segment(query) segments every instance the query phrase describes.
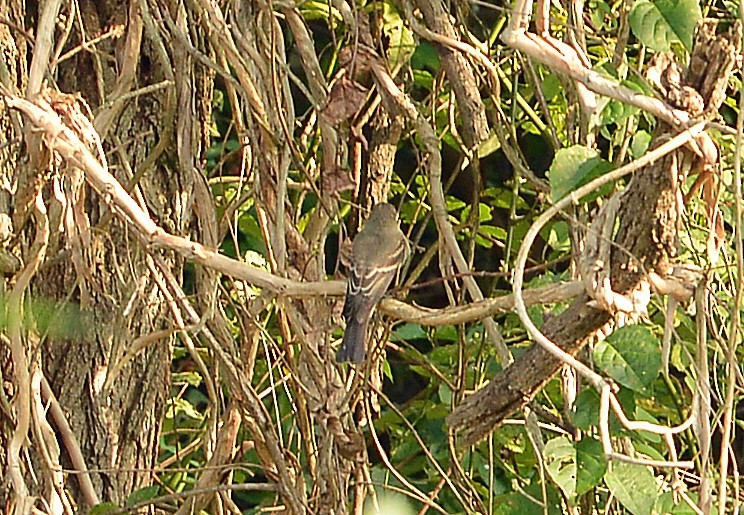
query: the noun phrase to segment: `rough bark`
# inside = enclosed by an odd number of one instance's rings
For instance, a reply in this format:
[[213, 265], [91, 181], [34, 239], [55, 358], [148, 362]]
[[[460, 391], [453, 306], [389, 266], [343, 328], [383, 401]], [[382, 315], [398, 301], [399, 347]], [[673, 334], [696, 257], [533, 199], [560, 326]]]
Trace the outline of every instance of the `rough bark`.
[[[89, 469], [97, 469], [90, 476], [99, 500], [122, 503], [131, 492], [151, 482], [158, 454], [160, 425], [169, 394], [171, 350], [169, 337], [157, 338], [132, 358], [113, 378], [108, 376], [136, 340], [172, 326], [170, 308], [154, 277], [159, 273], [135, 234], [110, 212], [106, 199], [84, 186], [73, 189], [78, 172], [65, 163], [50, 158], [45, 169], [34, 168], [34, 160], [5, 177], [9, 184], [18, 184], [23, 176], [44, 179], [39, 185], [52, 228], [46, 260], [29, 287], [29, 298], [52, 306], [76, 306], [71, 319], [62, 321], [72, 329], [67, 335], [32, 328], [25, 342], [32, 364], [38, 362]], [[146, 36], [139, 1], [123, 2], [79, 2], [79, 18], [62, 8], [62, 19], [73, 19], [62, 54], [117, 27], [122, 37], [108, 36], [52, 66], [56, 89], [78, 95], [99, 132], [110, 169], [121, 182], [129, 186], [162, 226], [175, 234], [186, 235], [192, 222], [193, 188], [206, 141], [204, 128], [210, 114], [202, 100], [211, 100], [210, 80], [204, 81], [188, 59], [180, 58], [151, 31]], [[26, 91], [24, 40], [0, 23], [0, 45], [11, 72], [11, 81], [0, 78], [7, 87]], [[26, 205], [23, 186], [12, 200], [18, 246], [15, 250], [25, 263], [29, 258], [29, 243], [38, 231], [37, 222], [21, 214]], [[34, 494], [44, 497], [48, 479], [36, 436], [28, 449], [42, 484], [29, 483]], [[77, 475], [69, 474], [64, 483], [76, 511], [85, 512], [91, 504], [78, 487]], [[14, 14], [3, 12], [7, 3], [0, 7], [0, 17], [21, 23], [38, 18], [35, 3], [25, 2], [26, 13], [13, 1]], [[62, 468], [77, 468], [70, 458], [69, 448], [61, 438], [61, 421], [48, 417], [57, 434]], [[172, 84], [120, 101], [120, 96], [134, 89], [161, 84], [171, 78]], [[164, 255], [170, 273], [181, 277], [182, 259]], [[8, 116], [18, 116], [3, 109], [0, 122], [5, 130]], [[66, 34], [56, 31], [53, 44], [60, 44]], [[12, 159], [2, 162], [5, 174]], [[7, 140], [22, 136], [14, 130]]]
[[[0, 269], [0, 293], [5, 297], [9, 280], [19, 269], [20, 262], [15, 266], [6, 266], [6, 262], [11, 262], [18, 259], [11, 248], [9, 239], [12, 235], [11, 218], [11, 192], [8, 187], [21, 157], [21, 141], [17, 115], [8, 111], [0, 99], [0, 139], [3, 143], [0, 147], [0, 179], [3, 185], [0, 189], [0, 250], [3, 265]], [[4, 84], [24, 84], [27, 76], [25, 41], [6, 24], [0, 24], [0, 53], [3, 57], [0, 61], [0, 82]], [[4, 468], [7, 463], [6, 451], [14, 425], [8, 402], [14, 393], [11, 380], [13, 373], [9, 349], [4, 341], [0, 345], [0, 405], [0, 466]], [[15, 0], [0, 3], [0, 18], [10, 20], [22, 20], [23, 2]], [[4, 480], [0, 486], [0, 505], [6, 505], [9, 483]]]
[[362, 193], [359, 197], [367, 211], [375, 204], [387, 201], [392, 178], [396, 152], [402, 129], [402, 119], [398, 116], [392, 116], [385, 110], [379, 109], [371, 121], [371, 133], [369, 151], [366, 161], [366, 174], [363, 175], [360, 189]]
[[[488, 137], [489, 131], [485, 111], [485, 107], [481, 99], [473, 68], [464, 53], [458, 51], [440, 44], [436, 44], [441, 63], [450, 82], [460, 111], [462, 126], [462, 137], [467, 149], [473, 149]], [[459, 40], [452, 18], [441, 0], [418, 0], [414, 3], [421, 11], [428, 27], [434, 32], [455, 41]]]

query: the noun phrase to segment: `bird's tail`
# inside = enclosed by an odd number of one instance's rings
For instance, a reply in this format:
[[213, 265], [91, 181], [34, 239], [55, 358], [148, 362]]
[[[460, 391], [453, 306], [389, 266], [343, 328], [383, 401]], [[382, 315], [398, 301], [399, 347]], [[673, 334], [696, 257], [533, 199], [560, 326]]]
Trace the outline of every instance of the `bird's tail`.
[[361, 363], [364, 361], [365, 353], [365, 344], [367, 328], [367, 321], [362, 323], [351, 317], [348, 321], [344, 333], [341, 345], [337, 353], [336, 360], [340, 363], [344, 362]]

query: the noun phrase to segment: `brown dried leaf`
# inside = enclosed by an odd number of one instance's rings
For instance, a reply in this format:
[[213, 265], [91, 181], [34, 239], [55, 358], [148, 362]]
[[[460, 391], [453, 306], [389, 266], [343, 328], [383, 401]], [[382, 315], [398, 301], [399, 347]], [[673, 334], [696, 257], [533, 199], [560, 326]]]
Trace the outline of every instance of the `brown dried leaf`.
[[340, 69], [345, 69], [349, 71], [351, 76], [357, 79], [369, 72], [372, 65], [379, 58], [372, 48], [363, 45], [359, 45], [354, 47], [344, 47], [339, 53], [338, 61]]
[[339, 166], [333, 166], [335, 167], [323, 169], [321, 176], [322, 186], [324, 192], [335, 193], [354, 189], [356, 184], [350, 171]]
[[368, 90], [357, 82], [350, 79], [343, 75], [333, 86], [328, 96], [328, 100], [326, 106], [322, 109], [322, 114], [331, 126], [338, 126], [353, 117], [360, 109], [366, 97]]
[[705, 181], [703, 185], [702, 198], [705, 204], [708, 223], [709, 232], [707, 244], [707, 251], [711, 265], [717, 264], [720, 250], [725, 240], [725, 231], [723, 225], [722, 215], [718, 206], [721, 190], [719, 177], [714, 173], [712, 165], [705, 165], [701, 175], [705, 175], [710, 176], [710, 180]]

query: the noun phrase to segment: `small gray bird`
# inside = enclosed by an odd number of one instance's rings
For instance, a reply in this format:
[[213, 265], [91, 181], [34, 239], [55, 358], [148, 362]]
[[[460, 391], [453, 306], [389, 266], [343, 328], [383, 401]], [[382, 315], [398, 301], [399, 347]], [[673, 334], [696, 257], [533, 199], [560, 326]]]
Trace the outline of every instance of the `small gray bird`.
[[349, 274], [343, 315], [346, 325], [341, 346], [337, 354], [337, 361], [359, 363], [364, 362], [367, 326], [378, 303], [386, 292], [398, 269], [407, 258], [409, 251], [407, 239], [398, 226], [396, 209], [390, 203], [379, 203], [373, 207], [370, 215], [363, 228], [353, 241]]

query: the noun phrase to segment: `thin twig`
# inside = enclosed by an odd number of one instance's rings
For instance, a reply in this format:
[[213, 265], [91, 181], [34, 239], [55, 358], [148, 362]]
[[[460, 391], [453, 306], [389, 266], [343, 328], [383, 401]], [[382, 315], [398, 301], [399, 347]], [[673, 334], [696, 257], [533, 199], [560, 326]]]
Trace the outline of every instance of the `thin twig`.
[[[416, 499], [441, 513], [446, 514], [445, 510], [432, 500], [428, 498], [425, 494], [407, 480], [395, 467], [390, 461], [380, 442], [371, 419], [371, 408], [366, 398], [365, 413], [369, 420], [369, 426], [378, 454], [387, 468], [396, 479], [409, 490], [410, 494]], [[462, 505], [466, 507], [467, 505]]]
[[63, 411], [46, 378], [42, 374], [41, 385], [41, 392], [43, 400], [48, 406], [54, 422], [61, 437], [68, 455], [76, 472], [79, 485], [86, 503], [91, 507], [98, 505], [100, 501], [94, 486], [93, 486], [89, 472], [77, 438], [71, 428]]
[[20, 457], [22, 449], [26, 442], [31, 422], [31, 390], [30, 361], [22, 338], [23, 302], [25, 292], [46, 254], [50, 230], [46, 209], [40, 190], [35, 199], [34, 213], [36, 222], [36, 237], [28, 253], [31, 259], [17, 278], [14, 286], [7, 299], [9, 317], [8, 330], [15, 382], [16, 394], [13, 401], [16, 417], [16, 426], [7, 447], [7, 471], [15, 496], [18, 513], [25, 514], [30, 512], [33, 502], [23, 476]]
[[[727, 480], [729, 465], [729, 452], [731, 448], [734, 420], [733, 416], [737, 384], [736, 375], [738, 364], [736, 353], [740, 336], [740, 310], [744, 285], [744, 246], [742, 242], [742, 184], [741, 162], [742, 154], [742, 139], [744, 131], [744, 114], [741, 110], [744, 106], [744, 98], [739, 98], [739, 105], [740, 109], [737, 118], [737, 127], [735, 143], [734, 164], [734, 214], [736, 265], [736, 276], [734, 300], [731, 316], [728, 345], [726, 350], [727, 374], [727, 384], [723, 416], [723, 433], [721, 441], [718, 495], [718, 515], [724, 515], [727, 511]], [[744, 21], [744, 13], [740, 7], [740, 15]]]
[[212, 493], [230, 491], [250, 491], [254, 492], [277, 491], [278, 485], [271, 483], [244, 483], [242, 484], [218, 485], [202, 488], [197, 488], [177, 493], [161, 496], [137, 503], [121, 509], [109, 512], [112, 515], [121, 515], [127, 513], [134, 512], [149, 506], [182, 500], [194, 496]]

